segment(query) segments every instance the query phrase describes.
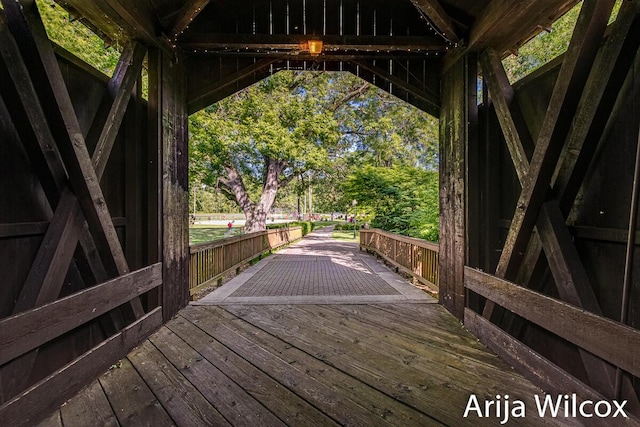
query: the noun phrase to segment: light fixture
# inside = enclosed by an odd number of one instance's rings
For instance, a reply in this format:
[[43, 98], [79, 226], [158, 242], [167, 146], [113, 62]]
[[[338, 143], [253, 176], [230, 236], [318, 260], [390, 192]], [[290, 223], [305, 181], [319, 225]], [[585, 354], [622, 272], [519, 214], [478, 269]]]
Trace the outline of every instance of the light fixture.
[[307, 42], [309, 53], [312, 55], [318, 55], [322, 53], [323, 49], [323, 41], [319, 40], [310, 40]]

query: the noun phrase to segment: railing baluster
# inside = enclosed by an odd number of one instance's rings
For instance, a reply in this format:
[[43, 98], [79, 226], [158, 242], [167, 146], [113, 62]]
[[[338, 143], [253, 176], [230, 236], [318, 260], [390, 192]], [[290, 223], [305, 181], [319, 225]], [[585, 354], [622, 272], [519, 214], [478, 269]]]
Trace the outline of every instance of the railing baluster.
[[368, 230], [361, 230], [360, 239], [360, 246], [365, 249], [372, 251], [386, 259], [390, 263], [412, 275], [418, 280], [437, 291], [438, 283], [438, 257], [439, 247], [437, 243], [386, 232], [378, 229], [370, 229]]

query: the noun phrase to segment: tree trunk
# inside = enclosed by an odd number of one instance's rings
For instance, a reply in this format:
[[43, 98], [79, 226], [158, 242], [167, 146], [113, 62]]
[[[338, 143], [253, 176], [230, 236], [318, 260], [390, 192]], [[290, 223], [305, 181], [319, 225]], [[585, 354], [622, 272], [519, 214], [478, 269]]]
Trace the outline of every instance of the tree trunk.
[[244, 210], [246, 220], [245, 229], [245, 233], [248, 233], [265, 230], [266, 224], [267, 216], [275, 200], [279, 186], [279, 179], [280, 175], [284, 169], [284, 164], [273, 159], [265, 158], [266, 168], [263, 185], [263, 190], [259, 202], [251, 207], [253, 209]]
[[245, 233], [261, 231], [266, 230], [267, 215], [275, 200], [280, 184], [279, 178], [285, 168], [285, 163], [269, 158], [265, 158], [265, 172], [263, 182], [263, 189], [259, 202], [255, 203], [251, 200], [245, 187], [242, 178], [235, 168], [229, 165], [225, 169], [227, 177], [219, 179], [219, 183], [225, 188], [225, 194], [231, 199], [235, 200], [245, 214]]

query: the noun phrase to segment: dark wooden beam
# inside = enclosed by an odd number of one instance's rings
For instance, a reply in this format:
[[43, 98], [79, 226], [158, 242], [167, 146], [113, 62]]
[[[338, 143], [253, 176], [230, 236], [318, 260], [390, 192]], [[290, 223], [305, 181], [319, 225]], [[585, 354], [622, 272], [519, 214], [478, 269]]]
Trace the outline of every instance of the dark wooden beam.
[[176, 40], [180, 35], [183, 32], [208, 4], [211, 0], [188, 0], [180, 10], [174, 19], [172, 27], [169, 34], [172, 40]]
[[49, 413], [61, 405], [84, 387], [90, 380], [102, 374], [120, 358], [125, 357], [131, 350], [142, 342], [162, 325], [162, 316], [161, 309], [157, 308], [115, 335], [109, 338], [77, 359], [47, 377], [20, 395], [6, 402], [0, 406], [0, 418], [8, 425], [36, 425]]
[[197, 91], [199, 92], [189, 94], [187, 101], [188, 103], [188, 113], [192, 114], [209, 105], [220, 100], [218, 94], [225, 91], [225, 89], [252, 75], [260, 72], [268, 68], [279, 59], [276, 58], [264, 58], [247, 67], [241, 69], [236, 72], [224, 77], [221, 80], [212, 82]]
[[196, 54], [201, 57], [260, 59], [269, 57], [280, 60], [299, 61], [308, 61], [316, 63], [331, 62], [348, 62], [358, 60], [427, 60], [431, 59], [435, 62], [440, 57], [439, 53], [425, 56], [425, 53], [411, 52], [388, 52], [384, 51], [376, 52], [357, 53], [341, 52], [324, 52], [319, 55], [312, 55], [307, 52], [292, 51], [240, 51], [236, 50], [212, 51], [193, 50], [192, 53]]
[[110, 96], [104, 99], [95, 117], [86, 139], [88, 144], [95, 147], [92, 156], [92, 160], [97, 176], [102, 177], [122, 123], [133, 89], [139, 78], [147, 48], [135, 41], [125, 47], [122, 53], [115, 71], [108, 85]]
[[545, 199], [561, 152], [586, 81], [605, 29], [613, 6], [614, 0], [602, 0], [584, 4], [569, 47], [564, 59], [536, 145], [529, 172], [519, 200], [497, 269], [497, 276], [507, 278], [514, 278], [516, 274], [541, 207]]
[[0, 321], [0, 364], [2, 365], [48, 342], [69, 331], [90, 321], [160, 285], [161, 285], [162, 264], [155, 264], [145, 268], [55, 301], [41, 307], [20, 313]]
[[352, 63], [372, 73], [386, 81], [404, 90], [421, 101], [424, 105], [420, 107], [422, 109], [435, 117], [440, 117], [440, 96], [429, 91], [423, 90], [412, 85], [405, 80], [393, 75], [382, 69], [368, 62], [361, 60], [352, 61]]
[[444, 37], [452, 43], [457, 43], [461, 40], [456, 33], [452, 20], [437, 0], [411, 0], [418, 10], [423, 13], [426, 17]]
[[55, 0], [67, 9], [72, 8], [78, 14], [86, 18], [93, 24], [111, 37], [119, 37], [118, 41], [124, 44], [128, 41], [134, 39], [142, 40], [151, 45], [165, 48], [169, 48], [159, 36], [159, 24], [155, 19], [155, 15], [148, 1], [104, 0]]
[[439, 259], [440, 302], [459, 319], [463, 319], [466, 297], [464, 286], [464, 266], [466, 262], [466, 165], [465, 161], [468, 144], [472, 144], [470, 128], [475, 125], [472, 120], [477, 120], [477, 106], [475, 99], [477, 80], [477, 58], [473, 55], [469, 55], [450, 68], [442, 77], [442, 91], [441, 96], [442, 104], [440, 121], [448, 125], [440, 127], [440, 231], [441, 237]]
[[[624, 229], [603, 228], [599, 227], [583, 226], [577, 225], [570, 227], [572, 234], [575, 239], [580, 239], [598, 241], [612, 243], [626, 243], [628, 236], [628, 230]], [[640, 245], [640, 232], [636, 232], [635, 245]]]
[[49, 222], [25, 222], [23, 223], [8, 223], [0, 224], [0, 238], [16, 238], [20, 237], [44, 235], [49, 225]]
[[155, 137], [162, 157], [159, 166], [161, 193], [159, 216], [160, 224], [159, 236], [162, 240], [161, 253], [163, 268], [163, 284], [161, 298], [164, 321], [168, 321], [189, 303], [189, 228], [188, 153], [188, 127], [186, 71], [178, 63], [174, 62], [175, 58], [155, 49], [151, 49], [149, 69], [154, 71], [149, 75], [150, 87], [155, 89], [149, 95], [149, 104], [153, 106], [154, 115], [149, 117], [153, 124]]
[[517, 174], [522, 184], [529, 170], [529, 161], [534, 150], [534, 146], [532, 138], [516, 102], [514, 102], [514, 91], [509, 82], [500, 57], [496, 51], [489, 49], [479, 57], [484, 79], [487, 84], [492, 103], [495, 107], [498, 119]]
[[328, 52], [348, 51], [369, 52], [445, 52], [446, 44], [439, 38], [428, 36], [338, 36], [328, 35], [317, 36], [305, 35], [290, 35], [278, 34], [274, 35], [260, 34], [190, 34], [180, 39], [178, 45], [184, 49], [217, 50], [277, 50], [303, 52], [309, 50], [305, 45], [310, 39], [323, 40], [323, 51]]

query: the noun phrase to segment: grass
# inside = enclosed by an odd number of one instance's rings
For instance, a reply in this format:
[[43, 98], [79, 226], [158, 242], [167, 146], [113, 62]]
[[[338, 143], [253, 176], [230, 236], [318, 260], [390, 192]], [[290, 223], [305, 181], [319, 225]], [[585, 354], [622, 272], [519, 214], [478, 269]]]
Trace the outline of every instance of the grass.
[[[191, 245], [223, 239], [228, 230], [227, 225], [215, 226], [208, 225], [206, 226], [199, 226], [191, 226], [189, 230], [189, 240]], [[241, 230], [240, 227], [234, 227], [232, 236], [241, 234]]]
[[353, 230], [334, 230], [332, 235], [334, 239], [338, 240], [342, 240], [355, 242], [359, 242], [359, 230], [356, 234], [356, 239], [353, 238]]

